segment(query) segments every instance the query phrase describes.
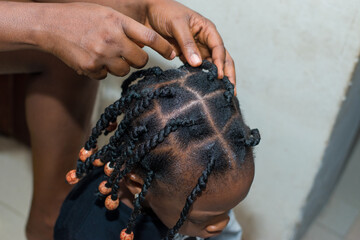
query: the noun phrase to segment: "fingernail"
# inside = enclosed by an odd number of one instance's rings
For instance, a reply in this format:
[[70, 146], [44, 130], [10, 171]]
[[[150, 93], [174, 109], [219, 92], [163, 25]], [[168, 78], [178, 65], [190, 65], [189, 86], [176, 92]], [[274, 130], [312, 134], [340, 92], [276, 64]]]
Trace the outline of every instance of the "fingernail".
[[191, 63], [194, 65], [200, 64], [201, 62], [201, 60], [197, 54], [192, 54], [190, 58]]
[[170, 59], [174, 59], [176, 56], [176, 52], [173, 50], [170, 56]]

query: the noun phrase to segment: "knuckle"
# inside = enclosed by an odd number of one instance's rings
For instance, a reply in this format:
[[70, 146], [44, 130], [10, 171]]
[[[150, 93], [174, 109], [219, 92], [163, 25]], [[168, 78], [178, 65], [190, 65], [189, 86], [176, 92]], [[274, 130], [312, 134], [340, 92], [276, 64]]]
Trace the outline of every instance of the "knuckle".
[[99, 65], [96, 60], [92, 58], [93, 59], [90, 59], [85, 63], [81, 67], [84, 72], [95, 72], [99, 69]]
[[183, 46], [186, 48], [191, 48], [195, 47], [195, 44], [193, 40], [192, 39], [188, 39], [183, 42]]
[[153, 31], [149, 30], [146, 32], [145, 33], [145, 39], [149, 45], [151, 45], [155, 43], [158, 39], [158, 35]]
[[84, 75], [85, 75], [83, 69], [82, 71], [81, 67], [78, 69], [76, 69], [76, 73], [81, 76]]
[[114, 45], [116, 41], [115, 40], [112, 34], [108, 32], [105, 32], [102, 37], [102, 43], [104, 43], [100, 45], [103, 47], [103, 48], [107, 46], [108, 45]]
[[225, 65], [232, 65], [230, 66], [234, 65], [234, 62], [232, 58], [231, 57], [227, 57], [226, 59], [225, 57]]
[[130, 67], [129, 67], [125, 69], [118, 75], [123, 77], [126, 76], [130, 71]]
[[215, 29], [216, 31], [216, 25], [210, 20], [205, 18], [205, 21], [204, 26], [208, 27], [209, 28]]
[[146, 54], [141, 58], [140, 62], [140, 66], [139, 64], [140, 68], [144, 67], [147, 63], [149, 58], [147, 54]]
[[102, 74], [91, 75], [90, 78], [97, 80], [102, 80], [106, 78], [107, 77], [107, 73], [100, 73]]
[[107, 77], [108, 72], [106, 67], [104, 66], [99, 72], [98, 70], [97, 76], [97, 80], [101, 80]]
[[118, 21], [118, 18], [116, 14], [114, 13], [116, 12], [110, 11], [109, 12], [107, 8], [106, 11], [104, 13], [105, 17], [104, 17], [106, 21], [111, 22], [109, 23], [114, 23]]
[[103, 57], [105, 56], [106, 46], [106, 45], [101, 42], [97, 43], [93, 48], [94, 53], [97, 57], [101, 58], [99, 57]]

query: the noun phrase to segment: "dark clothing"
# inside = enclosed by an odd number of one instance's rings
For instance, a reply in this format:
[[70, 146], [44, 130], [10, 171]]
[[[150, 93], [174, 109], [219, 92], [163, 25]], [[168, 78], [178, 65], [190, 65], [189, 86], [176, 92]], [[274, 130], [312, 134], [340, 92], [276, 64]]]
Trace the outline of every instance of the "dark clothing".
[[[104, 201], [99, 200], [96, 192], [99, 184], [104, 178], [102, 169], [97, 169], [88, 175], [77, 184], [67, 197], [62, 206], [59, 218], [57, 220], [54, 232], [54, 240], [119, 240], [120, 233], [126, 226], [132, 211], [129, 207], [120, 202], [119, 208], [113, 211], [108, 211], [104, 205]], [[153, 213], [139, 216], [134, 230], [135, 240], [159, 240], [166, 235], [167, 229]]]

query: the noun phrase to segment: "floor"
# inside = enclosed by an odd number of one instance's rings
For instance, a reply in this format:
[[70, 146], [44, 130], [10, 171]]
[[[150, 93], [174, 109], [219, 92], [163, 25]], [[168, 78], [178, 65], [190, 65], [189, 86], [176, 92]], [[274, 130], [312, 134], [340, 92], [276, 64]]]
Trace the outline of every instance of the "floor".
[[357, 142], [350, 156], [349, 161], [329, 201], [310, 228], [306, 235], [302, 240], [360, 240], [360, 138], [359, 136]]
[[0, 240], [8, 240], [12, 239], [21, 240], [25, 240], [24, 228], [30, 205], [30, 199], [32, 191], [32, 183], [31, 185], [32, 177], [31, 155], [28, 148], [15, 142], [2, 137], [0, 137], [0, 162], [2, 167], [0, 169], [0, 187], [1, 191], [0, 198]]
[[[25, 240], [24, 228], [29, 208], [32, 189], [31, 181], [32, 177], [31, 164], [31, 157], [29, 149], [13, 141], [0, 136], [0, 161], [2, 168], [0, 168], [0, 187], [1, 191], [0, 198], [0, 236], [1, 240]], [[358, 141], [351, 156], [345, 171], [330, 200], [302, 240], [360, 240], [360, 193], [359, 189], [360, 181], [360, 141]]]

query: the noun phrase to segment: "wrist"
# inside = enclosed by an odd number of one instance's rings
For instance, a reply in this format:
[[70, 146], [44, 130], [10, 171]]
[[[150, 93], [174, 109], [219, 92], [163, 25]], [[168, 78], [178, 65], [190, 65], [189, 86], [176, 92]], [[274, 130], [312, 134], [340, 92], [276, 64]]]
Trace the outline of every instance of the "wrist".
[[38, 11], [37, 4], [31, 3], [7, 2], [0, 2], [0, 12], [2, 13], [0, 17], [0, 50], [10, 50], [31, 49], [39, 47], [36, 36], [40, 25], [39, 22], [39, 16], [41, 16]]

